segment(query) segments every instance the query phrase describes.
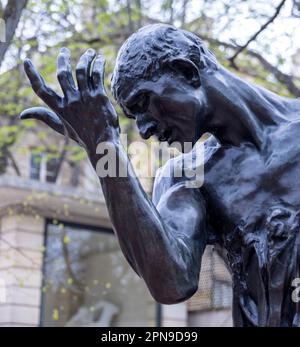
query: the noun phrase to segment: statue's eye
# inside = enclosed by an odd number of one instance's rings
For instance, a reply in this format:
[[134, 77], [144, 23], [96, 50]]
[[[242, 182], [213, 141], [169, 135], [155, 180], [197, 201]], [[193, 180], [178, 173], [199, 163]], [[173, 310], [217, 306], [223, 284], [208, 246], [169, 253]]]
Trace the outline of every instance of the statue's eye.
[[133, 107], [133, 111], [136, 112], [145, 112], [147, 109], [149, 105], [149, 101], [150, 99], [148, 94], [144, 93], [143, 93], [139, 95], [135, 104]]
[[120, 105], [126, 117], [131, 119], [135, 119], [135, 115], [133, 115], [131, 111], [130, 112], [129, 108], [121, 104]]

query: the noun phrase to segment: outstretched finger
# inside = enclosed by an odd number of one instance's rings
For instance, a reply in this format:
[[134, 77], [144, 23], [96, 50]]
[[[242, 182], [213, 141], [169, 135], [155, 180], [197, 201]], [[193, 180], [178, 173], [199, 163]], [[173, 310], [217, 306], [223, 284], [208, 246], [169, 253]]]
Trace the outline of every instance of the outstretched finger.
[[99, 90], [97, 91], [103, 92], [105, 91], [104, 86], [104, 80], [105, 64], [105, 60], [103, 56], [99, 54], [95, 60], [92, 73], [92, 81], [94, 89]]
[[24, 120], [29, 119], [35, 119], [43, 122], [55, 131], [62, 135], [66, 135], [66, 130], [71, 139], [72, 139], [78, 143], [77, 136], [73, 130], [68, 124], [64, 124], [58, 116], [54, 112], [49, 109], [42, 107], [34, 107], [32, 108], [27, 109], [20, 114], [20, 119]]
[[49, 107], [55, 111], [59, 109], [63, 102], [62, 98], [50, 88], [47, 86], [44, 80], [37, 70], [35, 68], [32, 63], [28, 58], [24, 62], [24, 66], [26, 74], [28, 77], [30, 81], [32, 87], [35, 92]]
[[64, 95], [67, 100], [71, 100], [70, 99], [76, 92], [76, 88], [72, 74], [72, 71], [70, 57], [70, 50], [65, 47], [61, 49], [57, 59], [57, 76], [62, 89]]
[[91, 87], [91, 67], [92, 63], [95, 58], [96, 54], [95, 50], [91, 49], [90, 49], [85, 52], [80, 59], [76, 68], [76, 73], [78, 88], [82, 95], [88, 93]]

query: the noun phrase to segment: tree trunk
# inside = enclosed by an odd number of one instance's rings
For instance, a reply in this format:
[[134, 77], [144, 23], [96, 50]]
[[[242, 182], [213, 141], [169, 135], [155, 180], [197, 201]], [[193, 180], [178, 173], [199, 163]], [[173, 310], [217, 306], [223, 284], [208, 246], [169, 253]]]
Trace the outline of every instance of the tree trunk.
[[26, 7], [28, 0], [9, 0], [3, 12], [2, 20], [4, 20], [5, 28], [5, 35], [6, 39], [5, 42], [1, 42], [0, 45], [0, 67], [6, 52], [10, 45], [14, 35], [20, 19], [23, 9]]

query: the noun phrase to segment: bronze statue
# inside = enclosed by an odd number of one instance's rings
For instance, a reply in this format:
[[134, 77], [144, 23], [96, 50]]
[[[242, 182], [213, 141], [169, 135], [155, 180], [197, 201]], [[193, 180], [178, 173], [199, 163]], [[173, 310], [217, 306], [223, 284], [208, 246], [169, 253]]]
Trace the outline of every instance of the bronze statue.
[[[126, 177], [100, 177], [101, 183], [113, 226], [124, 255], [132, 267], [145, 281], [153, 297], [160, 303], [173, 304], [188, 299], [197, 291], [202, 254], [207, 244], [217, 245], [226, 251], [233, 279], [233, 317], [235, 326], [300, 326], [300, 306], [292, 298], [292, 281], [300, 276], [300, 190], [297, 180], [300, 176], [300, 146], [298, 139], [300, 128], [300, 100], [284, 98], [241, 79], [221, 66], [199, 37], [191, 33], [167, 25], [157, 24], [144, 27], [130, 37], [120, 50], [112, 80], [112, 88], [114, 96], [128, 117], [135, 119], [141, 135], [144, 139], [156, 134], [159, 141], [195, 142], [207, 131], [214, 135], [205, 144], [205, 181], [200, 189], [186, 189], [184, 177], [165, 177], [162, 172], [170, 166], [179, 165], [177, 160], [171, 160], [159, 172], [155, 180], [152, 203], [133, 174]], [[119, 165], [130, 165], [128, 157], [120, 144], [118, 117], [103, 87], [104, 59], [90, 49], [81, 57], [76, 70], [78, 88], [72, 77], [69, 50], [63, 47], [58, 58], [58, 77], [64, 97], [59, 96], [47, 86], [30, 61], [25, 61], [25, 69], [35, 92], [51, 109], [33, 108], [22, 112], [21, 119], [32, 118], [41, 120], [61, 134], [66, 133], [85, 148], [94, 167], [101, 156], [96, 153], [96, 146], [106, 140], [117, 152]]]

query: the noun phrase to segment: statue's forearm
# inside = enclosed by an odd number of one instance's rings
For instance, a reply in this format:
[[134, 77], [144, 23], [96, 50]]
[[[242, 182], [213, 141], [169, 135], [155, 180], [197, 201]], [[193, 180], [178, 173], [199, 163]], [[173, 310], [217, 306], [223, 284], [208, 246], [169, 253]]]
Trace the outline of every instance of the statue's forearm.
[[[198, 264], [194, 264], [193, 247], [178, 238], [164, 222], [159, 213], [144, 191], [134, 173], [126, 153], [122, 146], [116, 140], [110, 143], [117, 152], [117, 170], [120, 166], [128, 168], [128, 175], [124, 177], [99, 177], [111, 220], [122, 250], [125, 256], [133, 268], [146, 282], [153, 296], [159, 301], [167, 303], [176, 302], [182, 300], [197, 288], [198, 275], [194, 276], [193, 272], [187, 269], [192, 268], [199, 268]], [[90, 160], [96, 169], [98, 155]]]

